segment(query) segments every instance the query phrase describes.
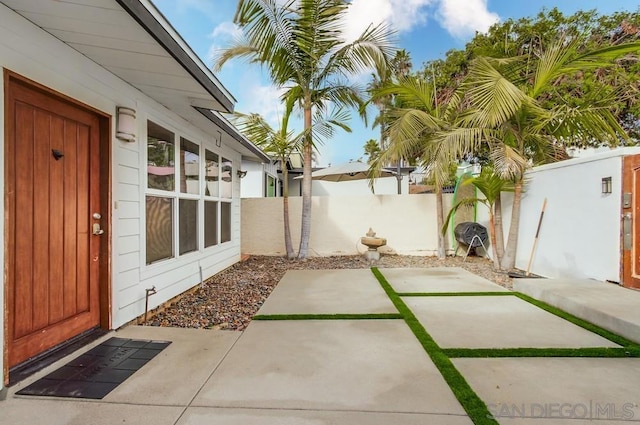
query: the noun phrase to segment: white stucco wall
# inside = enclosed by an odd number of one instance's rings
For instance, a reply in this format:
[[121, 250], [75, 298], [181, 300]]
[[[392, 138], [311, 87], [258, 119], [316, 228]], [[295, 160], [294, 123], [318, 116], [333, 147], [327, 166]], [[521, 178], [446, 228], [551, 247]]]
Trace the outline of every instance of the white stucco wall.
[[242, 161], [242, 170], [247, 172], [246, 176], [240, 181], [241, 193], [241, 198], [260, 198], [265, 196], [266, 173], [276, 179], [276, 184], [278, 184], [278, 168], [277, 163], [261, 163], [250, 161]]
[[[149, 299], [152, 308], [197, 284], [200, 280], [199, 267], [201, 267], [205, 278], [214, 274], [238, 261], [240, 256], [240, 184], [235, 172], [240, 166], [240, 154], [227, 144], [218, 149], [213, 143], [211, 135], [187, 122], [112, 74], [4, 6], [0, 4], [0, 66], [26, 77], [110, 115], [114, 115], [117, 106], [126, 106], [137, 110], [138, 140], [132, 144], [115, 139], [115, 119], [112, 119], [112, 206], [102, 213], [112, 215], [112, 239], [111, 326], [116, 329], [144, 312], [145, 289], [155, 285], [158, 292]], [[183, 136], [233, 161], [233, 170], [232, 241], [147, 267], [144, 252], [146, 161], [146, 122], [148, 118], [176, 133], [176, 140]], [[4, 161], [0, 161], [0, 183], [4, 189]], [[4, 226], [3, 196], [0, 200], [0, 224]], [[0, 124], [4, 129], [4, 103], [0, 108]], [[0, 134], [0, 148], [4, 153], [4, 130]], [[5, 283], [0, 291], [0, 305], [4, 305], [3, 297]], [[4, 245], [0, 252], [0, 262], [4, 263]], [[0, 329], [4, 328], [4, 315], [0, 315]], [[4, 346], [4, 334], [0, 331], [0, 345]]]
[[[361, 180], [334, 182], [319, 180], [312, 181], [312, 192], [313, 196], [366, 196], [372, 194], [371, 188], [369, 186], [369, 180]], [[377, 178], [374, 184], [374, 193], [377, 195], [393, 195], [398, 193], [397, 186], [397, 179], [394, 177]], [[409, 179], [404, 175], [401, 185], [402, 194], [409, 194]]]
[[[435, 255], [437, 248], [437, 228], [435, 210], [435, 195], [368, 195], [366, 196], [314, 196], [312, 200], [312, 228], [309, 251], [311, 256], [349, 255], [362, 253], [367, 249], [359, 243], [360, 237], [364, 236], [370, 226], [381, 237], [387, 238], [387, 246], [380, 251], [408, 255]], [[242, 253], [258, 255], [281, 255], [285, 254], [283, 231], [282, 198], [273, 198], [269, 199], [242, 199]], [[290, 198], [290, 221], [294, 249], [299, 245], [301, 208], [301, 197]], [[451, 195], [445, 195], [445, 206], [450, 207]]]
[[[548, 277], [567, 277], [619, 281], [621, 256], [620, 247], [621, 223], [622, 156], [639, 153], [639, 148], [628, 148], [534, 168], [527, 175], [527, 182], [522, 201], [518, 251], [516, 267], [526, 270], [529, 261], [542, 206], [546, 197], [547, 204], [531, 269], [533, 273]], [[612, 194], [601, 194], [601, 181], [603, 177], [612, 177]], [[510, 197], [504, 205], [506, 223], [510, 223]], [[509, 228], [505, 226], [505, 237]]]

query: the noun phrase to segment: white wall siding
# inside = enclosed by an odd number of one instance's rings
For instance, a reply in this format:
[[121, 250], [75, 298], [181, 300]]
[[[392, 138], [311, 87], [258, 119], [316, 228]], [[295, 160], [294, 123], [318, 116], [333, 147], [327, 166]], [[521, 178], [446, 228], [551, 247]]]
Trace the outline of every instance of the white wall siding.
[[[0, 66], [10, 70], [90, 106], [108, 115], [114, 116], [117, 106], [133, 107], [137, 112], [138, 140], [132, 144], [115, 139], [115, 118], [111, 119], [112, 203], [110, 210], [101, 213], [111, 215], [112, 274], [111, 289], [112, 310], [111, 325], [116, 328], [144, 313], [145, 289], [155, 286], [158, 292], [150, 298], [150, 307], [154, 307], [200, 282], [200, 266], [206, 278], [237, 262], [240, 256], [240, 183], [235, 171], [240, 167], [240, 154], [230, 146], [216, 147], [211, 136], [168, 110], [109, 72], [7, 8], [0, 4]], [[204, 250], [165, 261], [158, 265], [147, 266], [144, 254], [146, 159], [146, 118], [158, 121], [176, 134], [176, 146], [181, 135], [233, 161], [233, 168], [232, 241]], [[4, 226], [4, 197], [0, 201], [0, 222]], [[4, 188], [4, 160], [0, 165], [0, 180]], [[0, 126], [4, 128], [4, 107], [0, 106]], [[4, 130], [0, 135], [0, 148], [4, 153]], [[0, 293], [0, 305], [4, 305], [4, 281]], [[0, 249], [0, 262], [4, 263], [4, 252]], [[4, 334], [0, 331], [0, 344], [4, 345]], [[3, 328], [4, 315], [0, 315], [0, 328]]]

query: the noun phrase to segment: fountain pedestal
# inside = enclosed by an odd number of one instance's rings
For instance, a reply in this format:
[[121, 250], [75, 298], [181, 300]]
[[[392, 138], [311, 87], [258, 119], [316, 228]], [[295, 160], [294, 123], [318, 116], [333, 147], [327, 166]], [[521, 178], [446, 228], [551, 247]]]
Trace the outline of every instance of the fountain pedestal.
[[387, 242], [386, 238], [375, 237], [376, 233], [370, 228], [366, 235], [367, 236], [362, 237], [360, 241], [362, 244], [368, 247], [368, 250], [364, 253], [366, 259], [371, 262], [379, 260], [380, 254], [377, 248], [384, 246]]

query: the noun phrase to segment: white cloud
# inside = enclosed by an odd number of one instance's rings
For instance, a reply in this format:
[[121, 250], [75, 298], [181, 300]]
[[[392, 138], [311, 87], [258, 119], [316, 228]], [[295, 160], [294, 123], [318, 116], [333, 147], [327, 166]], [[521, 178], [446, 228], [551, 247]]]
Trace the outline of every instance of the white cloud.
[[212, 32], [211, 37], [215, 38], [234, 39], [238, 38], [242, 36], [242, 31], [240, 27], [234, 23], [230, 21], [225, 21], [216, 26]]
[[499, 21], [499, 16], [495, 13], [489, 11], [487, 7], [487, 0], [440, 0], [440, 4], [438, 16], [442, 27], [455, 37], [462, 39], [470, 37], [474, 35], [476, 31], [483, 33], [487, 31], [491, 25]]
[[[231, 45], [231, 42], [242, 37], [242, 31], [240, 27], [231, 21], [225, 21], [216, 26], [209, 36], [214, 42], [210, 46], [207, 53], [207, 60], [211, 63], [213, 63], [222, 49]], [[232, 61], [230, 61], [228, 66], [230, 66]]]
[[398, 32], [407, 32], [417, 25], [426, 24], [427, 16], [426, 9], [436, 0], [353, 0], [348, 12], [345, 33], [347, 40], [355, 40], [370, 24], [377, 25], [381, 23], [385, 23]]
[[236, 109], [241, 112], [246, 113], [257, 113], [264, 117], [275, 129], [280, 127], [283, 110], [282, 102], [279, 100], [285, 90], [271, 85], [262, 85], [256, 82], [243, 87], [241, 97], [243, 101]]

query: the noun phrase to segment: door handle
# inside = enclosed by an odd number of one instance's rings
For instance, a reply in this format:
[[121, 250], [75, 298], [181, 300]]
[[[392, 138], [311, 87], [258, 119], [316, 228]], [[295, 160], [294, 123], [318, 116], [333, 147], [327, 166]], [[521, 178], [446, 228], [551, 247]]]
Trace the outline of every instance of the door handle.
[[102, 230], [99, 223], [94, 223], [93, 226], [93, 235], [102, 235], [104, 232], [104, 230]]
[[632, 214], [629, 212], [623, 214], [623, 250], [630, 250], [633, 248], [632, 227]]

